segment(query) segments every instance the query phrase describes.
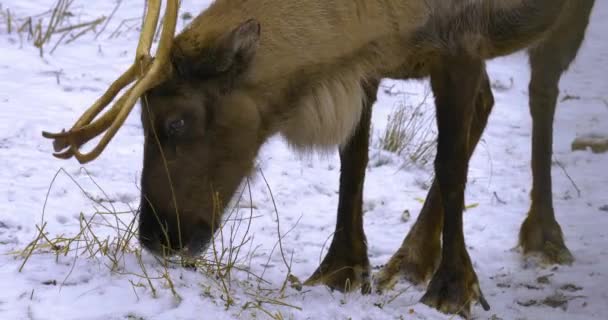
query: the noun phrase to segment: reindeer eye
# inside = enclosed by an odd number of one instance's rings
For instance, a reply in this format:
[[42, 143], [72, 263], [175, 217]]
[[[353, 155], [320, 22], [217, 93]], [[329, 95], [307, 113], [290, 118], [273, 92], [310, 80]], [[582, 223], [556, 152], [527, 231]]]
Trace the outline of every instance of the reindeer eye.
[[184, 119], [178, 119], [170, 122], [169, 123], [167, 128], [167, 132], [168, 136], [176, 136], [184, 132], [185, 127], [185, 123]]

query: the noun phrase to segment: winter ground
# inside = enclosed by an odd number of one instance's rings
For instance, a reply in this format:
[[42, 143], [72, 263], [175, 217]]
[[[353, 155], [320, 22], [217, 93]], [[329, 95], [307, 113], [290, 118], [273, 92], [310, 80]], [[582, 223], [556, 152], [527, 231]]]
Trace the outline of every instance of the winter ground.
[[[133, 30], [108, 41], [108, 32], [95, 40], [88, 35], [70, 44], [59, 46], [54, 54], [40, 58], [37, 49], [14, 34], [8, 35], [4, 20], [0, 25], [0, 230], [0, 319], [217, 319], [282, 317], [289, 319], [451, 319], [417, 302], [425, 290], [402, 282], [384, 296], [334, 293], [323, 287], [304, 288], [301, 292], [288, 286], [281, 297], [279, 291], [288, 271], [277, 246], [277, 225], [281, 228], [283, 253], [292, 263], [291, 273], [303, 280], [316, 269], [324, 247], [334, 228], [339, 168], [336, 154], [303, 158], [291, 152], [280, 139], [273, 139], [263, 148], [258, 161], [273, 194], [281, 221], [278, 225], [269, 190], [259, 173], [251, 181], [251, 201], [242, 201], [237, 216], [252, 217], [246, 245], [236, 263], [250, 272], [234, 271], [227, 291], [211, 273], [175, 267], [163, 267], [145, 252], [139, 261], [136, 240], [111, 271], [111, 257], [96, 253], [92, 259], [83, 242], [71, 243], [69, 255], [57, 255], [45, 246], [34, 252], [25, 263], [20, 253], [38, 235], [37, 226], [42, 227], [49, 238], [77, 236], [81, 230], [81, 216], [92, 221], [95, 236], [112, 241], [123, 234], [102, 224], [128, 223], [133, 216], [128, 210], [138, 205], [138, 181], [141, 168], [142, 138], [136, 111], [100, 158], [83, 169], [74, 161], [60, 161], [51, 157], [51, 144], [40, 136], [41, 130], [56, 130], [70, 125], [81, 111], [85, 109], [132, 60], [137, 32]], [[608, 134], [608, 37], [608, 2], [600, 0], [596, 4], [587, 38], [577, 61], [561, 82], [562, 97], [576, 97], [559, 102], [555, 126], [554, 198], [557, 217], [576, 261], [572, 266], [541, 266], [525, 261], [515, 248], [518, 230], [528, 208], [531, 176], [529, 168], [531, 123], [527, 107], [528, 66], [522, 53], [488, 63], [491, 77], [497, 83], [496, 106], [471, 165], [466, 203], [478, 205], [465, 213], [465, 232], [470, 253], [485, 294], [492, 307], [488, 313], [475, 306], [474, 317], [484, 319], [601, 319], [608, 313], [608, 176], [608, 154], [594, 154], [589, 151], [570, 152], [570, 142], [578, 135], [590, 133]], [[383, 265], [398, 247], [417, 215], [431, 178], [431, 166], [413, 167], [401, 158], [373, 148], [365, 189], [365, 223], [372, 265]], [[384, 83], [407, 95], [390, 95], [381, 90], [374, 111], [374, 144], [385, 127], [387, 116], [398, 103], [417, 104], [428, 89], [424, 83]], [[112, 11], [114, 3], [76, 1], [75, 20], [87, 21]], [[54, 1], [10, 1], [0, 1], [18, 17], [46, 11]], [[140, 17], [142, 0], [125, 2], [107, 29], [114, 30], [122, 19]], [[208, 1], [183, 1], [183, 11], [199, 12]], [[128, 213], [100, 216], [97, 210]], [[228, 296], [235, 301], [231, 307], [224, 307]], [[236, 233], [245, 234], [247, 219]], [[403, 219], [404, 209], [412, 213], [411, 219]], [[236, 222], [228, 222], [228, 229], [240, 225]], [[54, 175], [62, 168], [61, 172], [50, 188]], [[267, 283], [252, 277], [261, 274]], [[142, 278], [144, 269], [151, 279]]]

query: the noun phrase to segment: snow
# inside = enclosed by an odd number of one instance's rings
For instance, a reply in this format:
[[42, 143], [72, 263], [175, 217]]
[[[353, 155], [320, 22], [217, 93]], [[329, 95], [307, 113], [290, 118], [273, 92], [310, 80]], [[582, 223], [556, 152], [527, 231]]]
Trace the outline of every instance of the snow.
[[[39, 132], [67, 127], [131, 63], [138, 35], [136, 29], [109, 40], [106, 33], [96, 40], [90, 35], [56, 49], [55, 53], [41, 58], [37, 49], [14, 34], [7, 34], [5, 24], [0, 22], [0, 168], [0, 315], [0, 319], [200, 319], [269, 318], [268, 314], [250, 304], [264, 296], [280, 300], [289, 306], [265, 303], [261, 306], [274, 315], [289, 319], [452, 319], [417, 302], [425, 290], [402, 281], [385, 295], [332, 292], [323, 287], [306, 287], [300, 292], [288, 286], [282, 298], [278, 292], [288, 272], [277, 244], [277, 218], [272, 199], [276, 200], [284, 254], [292, 263], [291, 273], [303, 280], [315, 270], [334, 229], [337, 200], [339, 164], [336, 153], [305, 157], [292, 152], [280, 138], [270, 139], [258, 157], [258, 164], [270, 186], [271, 194], [259, 172], [250, 181], [252, 201], [237, 213], [246, 218], [252, 213], [250, 237], [238, 264], [250, 267], [251, 274], [262, 275], [268, 283], [259, 283], [245, 272], [233, 271], [230, 292], [235, 304], [225, 309], [226, 298], [217, 279], [206, 272], [171, 266], [167, 269], [145, 252], [138, 261], [136, 241], [112, 272], [109, 257], [98, 254], [93, 259], [81, 248], [64, 256], [38, 249], [25, 263], [19, 254], [37, 235], [42, 224], [48, 237], [75, 236], [81, 229], [80, 218], [93, 219], [99, 239], [116, 238], [116, 229], [98, 225], [105, 221], [97, 212], [105, 209], [93, 199], [111, 199], [102, 204], [115, 212], [127, 224], [133, 216], [128, 210], [138, 205], [143, 140], [137, 111], [133, 113], [102, 156], [84, 169], [73, 160], [63, 161], [51, 157], [52, 146]], [[529, 168], [531, 122], [527, 107], [529, 71], [524, 53], [490, 61], [488, 66], [492, 80], [500, 82], [493, 114], [471, 164], [466, 195], [468, 204], [478, 204], [465, 212], [465, 236], [483, 290], [492, 307], [488, 313], [475, 306], [472, 314], [479, 319], [592, 319], [608, 313], [608, 237], [607, 154], [570, 150], [570, 144], [576, 136], [608, 131], [608, 43], [605, 33], [608, 27], [608, 1], [597, 1], [584, 45], [577, 60], [561, 81], [562, 97], [577, 96], [559, 103], [555, 124], [554, 205], [568, 245], [577, 261], [571, 266], [541, 266], [522, 258], [516, 247], [519, 227], [528, 209], [531, 175]], [[414, 222], [432, 175], [431, 166], [407, 166], [403, 158], [379, 150], [376, 143], [395, 104], [420, 102], [429, 86], [420, 82], [388, 82], [384, 83], [410, 94], [391, 96], [381, 90], [374, 111], [374, 141], [365, 189], [365, 226], [372, 266], [385, 264]], [[76, 1], [77, 20], [87, 21], [112, 11], [114, 1]], [[48, 10], [54, 0], [0, 1], [18, 17]], [[107, 30], [114, 30], [120, 20], [141, 16], [142, 1], [125, 1]], [[166, 279], [143, 280], [141, 264], [153, 279], [167, 271], [177, 293], [173, 295]], [[209, 1], [183, 1], [182, 11], [199, 12]], [[547, 299], [568, 301], [555, 308], [547, 305]], [[104, 216], [108, 224], [116, 225], [115, 216]], [[407, 222], [402, 217], [405, 209], [413, 215]], [[242, 235], [246, 226], [242, 223], [237, 233]], [[229, 222], [227, 228], [240, 226], [237, 222]]]

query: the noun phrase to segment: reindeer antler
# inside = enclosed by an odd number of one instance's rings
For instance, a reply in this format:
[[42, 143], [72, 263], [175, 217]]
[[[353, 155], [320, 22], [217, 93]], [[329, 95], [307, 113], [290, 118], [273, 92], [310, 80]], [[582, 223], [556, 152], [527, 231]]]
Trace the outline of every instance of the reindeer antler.
[[[167, 68], [170, 67], [169, 57], [176, 26], [178, 10], [178, 0], [168, 0], [164, 17], [161, 36], [155, 59], [151, 57], [150, 50], [157, 26], [160, 12], [161, 0], [147, 0], [148, 6], [136, 53], [135, 62], [118, 79], [113, 82], [105, 93], [80, 117], [69, 131], [64, 130], [60, 133], [51, 133], [43, 131], [42, 135], [46, 138], [54, 139], [53, 145], [55, 151], [54, 156], [63, 159], [67, 159], [73, 156], [82, 164], [89, 162], [98, 157], [122, 125], [137, 101], [145, 92], [163, 80], [167, 73]], [[111, 103], [120, 91], [136, 79], [136, 83], [123, 94], [115, 103], [110, 110], [94, 121], [95, 117], [106, 107]], [[88, 153], [81, 153], [79, 149], [82, 145], [106, 131], [98, 144]]]

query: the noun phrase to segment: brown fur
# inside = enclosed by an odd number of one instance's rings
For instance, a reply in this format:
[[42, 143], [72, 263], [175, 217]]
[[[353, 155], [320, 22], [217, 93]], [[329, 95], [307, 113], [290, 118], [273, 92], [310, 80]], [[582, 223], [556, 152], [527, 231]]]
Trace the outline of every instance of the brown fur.
[[[454, 304], [461, 300], [482, 298], [464, 244], [461, 225], [463, 194], [469, 147], [471, 153], [478, 136], [468, 138], [478, 92], [488, 96], [483, 60], [534, 45], [550, 33], [556, 21], [575, 5], [576, 0], [384, 0], [380, 1], [326, 0], [293, 1], [281, 0], [218, 0], [194, 20], [175, 40], [172, 54], [173, 70], [167, 81], [150, 91], [144, 99], [142, 117], [146, 138], [142, 179], [142, 199], [140, 221], [140, 238], [145, 247], [159, 254], [166, 247], [195, 254], [206, 245], [219, 225], [224, 208], [245, 176], [249, 174], [260, 145], [273, 134], [282, 134], [297, 150], [306, 151], [341, 146], [343, 173], [336, 237], [342, 229], [349, 246], [337, 242], [311, 280], [342, 289], [340, 283], [355, 276], [365, 281], [369, 272], [360, 208], [366, 158], [359, 155], [367, 149], [368, 134], [359, 131], [369, 129], [369, 114], [378, 80], [387, 76], [405, 78], [430, 76], [438, 106], [440, 139], [436, 166], [444, 211], [442, 268], [425, 297], [427, 302], [441, 309], [442, 301], [447, 300], [445, 311], [455, 312]], [[449, 267], [459, 272], [454, 290], [442, 280], [450, 278]], [[335, 268], [357, 270], [357, 275], [341, 273]], [[343, 188], [343, 182], [362, 186], [358, 189]], [[355, 259], [345, 258], [343, 252], [354, 255]], [[489, 112], [476, 110], [486, 117]]]

